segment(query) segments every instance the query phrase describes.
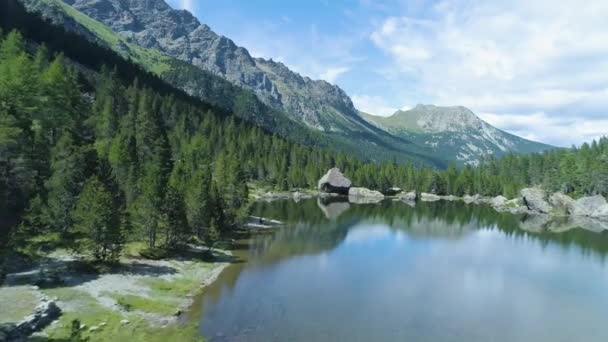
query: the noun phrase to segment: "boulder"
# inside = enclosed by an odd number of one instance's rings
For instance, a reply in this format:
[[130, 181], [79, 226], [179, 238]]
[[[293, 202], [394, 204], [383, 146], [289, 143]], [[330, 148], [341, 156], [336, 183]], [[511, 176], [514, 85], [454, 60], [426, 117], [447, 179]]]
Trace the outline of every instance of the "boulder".
[[25, 338], [36, 332], [40, 331], [52, 323], [61, 316], [62, 312], [55, 302], [44, 297], [40, 305], [38, 305], [35, 312], [17, 324], [12, 326], [10, 331], [4, 332], [8, 336], [8, 340], [25, 340]]
[[521, 190], [521, 196], [524, 203], [529, 210], [536, 213], [541, 213], [546, 214], [551, 212], [552, 208], [550, 204], [546, 201], [547, 196], [544, 190], [537, 188], [528, 188]]
[[570, 197], [562, 193], [553, 193], [549, 198], [549, 203], [553, 208], [553, 212], [555, 215], [566, 216], [573, 214], [575, 207], [575, 201]]
[[[606, 207], [608, 204], [603, 196], [598, 195], [596, 196], [588, 197], [584, 197], [579, 199], [575, 202], [573, 211], [573, 215], [580, 216], [597, 217], [608, 211]], [[608, 216], [607, 214], [603, 216]]]
[[528, 209], [524, 204], [522, 199], [520, 198], [514, 198], [516, 199], [507, 200], [504, 204], [504, 211], [508, 211], [512, 214], [528, 214], [530, 213]]
[[472, 204], [470, 203], [478, 204], [480, 201], [481, 197], [479, 194], [473, 195], [475, 196], [466, 195], [463, 197], [463, 201], [467, 204]]
[[381, 192], [372, 190], [366, 188], [358, 187], [351, 187], [348, 194], [349, 202], [357, 204], [373, 204], [381, 202], [384, 198], [384, 196]]
[[410, 202], [415, 202], [417, 199], [417, 195], [416, 191], [410, 191], [412, 192], [403, 193], [398, 196], [399, 199], [403, 201]]
[[608, 204], [606, 204], [597, 209], [592, 215], [592, 217], [597, 218], [604, 219], [608, 219]]
[[455, 201], [459, 199], [459, 197], [452, 195], [448, 195], [446, 196], [440, 196], [439, 195], [440, 199], [448, 201]]
[[441, 200], [441, 197], [437, 195], [428, 193], [421, 193], [420, 197], [421, 201], [429, 202], [433, 202]]
[[508, 200], [507, 198], [501, 195], [495, 197], [490, 200], [490, 206], [491, 204], [494, 208], [498, 208], [502, 209], [506, 207], [506, 203]]
[[384, 196], [381, 192], [361, 187], [351, 187], [348, 193], [349, 197], [358, 197], [377, 198], [384, 198]]
[[352, 182], [342, 174], [338, 168], [331, 168], [318, 182], [318, 187], [319, 191], [327, 193], [335, 193], [345, 195], [349, 194], [349, 190], [352, 185]]

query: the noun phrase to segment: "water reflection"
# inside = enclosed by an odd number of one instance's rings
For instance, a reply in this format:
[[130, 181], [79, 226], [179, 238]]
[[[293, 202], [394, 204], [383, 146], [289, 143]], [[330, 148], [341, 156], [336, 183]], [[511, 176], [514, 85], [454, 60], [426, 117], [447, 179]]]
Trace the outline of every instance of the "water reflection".
[[[362, 222], [370, 224], [377, 223], [384, 223], [392, 230], [403, 230], [411, 237], [430, 238], [445, 238], [458, 239], [473, 231], [494, 227], [509, 236], [529, 236], [545, 244], [553, 242], [567, 248], [575, 246], [583, 250], [605, 255], [608, 251], [608, 228], [605, 223], [585, 217], [569, 218], [555, 218], [539, 215], [513, 215], [509, 213], [499, 213], [487, 206], [469, 205], [457, 202], [420, 202], [414, 208], [405, 202], [386, 200], [378, 204], [351, 204], [341, 199], [334, 198], [329, 200], [318, 199], [315, 206], [315, 200], [308, 200], [297, 203], [293, 201], [257, 202], [252, 210], [255, 215], [275, 218], [289, 223], [295, 228], [281, 231], [264, 244], [269, 245], [283, 242], [307, 241], [312, 238], [316, 241], [309, 246], [334, 247], [340, 243], [349, 227]], [[324, 243], [317, 244], [318, 240], [324, 240]]]
[[[253, 214], [285, 221], [288, 225], [274, 234], [253, 238], [247, 250], [249, 262], [232, 267], [201, 298], [201, 333], [214, 341], [382, 341], [387, 340], [442, 341], [604, 341], [608, 339], [603, 317], [608, 315], [608, 270], [604, 261], [608, 246], [608, 234], [577, 228], [558, 233], [556, 228], [573, 222], [536, 221], [539, 217], [521, 217], [497, 213], [490, 208], [453, 203], [420, 203], [413, 208], [404, 203], [388, 201], [373, 205], [352, 203], [338, 215], [327, 215], [316, 199], [296, 203], [289, 201], [256, 204]], [[327, 206], [338, 202], [320, 203]]]

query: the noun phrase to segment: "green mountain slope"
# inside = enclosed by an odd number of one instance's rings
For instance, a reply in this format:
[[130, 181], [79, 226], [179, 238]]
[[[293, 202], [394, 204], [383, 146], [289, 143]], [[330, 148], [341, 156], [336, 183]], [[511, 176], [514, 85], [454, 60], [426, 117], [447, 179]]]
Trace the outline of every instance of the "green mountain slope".
[[394, 134], [428, 147], [443, 159], [454, 161], [461, 164], [478, 164], [481, 159], [488, 156], [502, 156], [509, 153], [526, 153], [541, 152], [555, 147], [528, 140], [495, 128], [479, 118], [471, 111], [464, 107], [441, 107], [430, 105], [419, 105], [412, 109], [405, 111], [398, 111], [391, 116], [385, 117], [376, 116], [365, 113], [359, 113], [362, 117], [381, 128]]
[[[260, 77], [267, 82], [264, 87], [278, 92], [280, 99], [290, 98], [280, 105], [276, 105], [258, 90], [259, 86], [252, 87], [234, 82], [227, 76], [212, 68], [207, 69], [191, 64], [188, 60], [177, 58], [179, 54], [154, 44], [149, 47], [142, 47], [141, 38], [119, 32], [81, 12], [63, 0], [21, 0], [30, 10], [39, 12], [56, 23], [110, 48], [131, 59], [180, 89], [231, 112], [266, 129], [301, 143], [347, 152], [366, 160], [377, 161], [392, 160], [413, 162], [418, 165], [442, 167], [446, 164], [434, 156], [428, 148], [419, 146], [401, 137], [396, 137], [370, 124], [358, 116], [350, 100], [340, 89], [325, 82], [315, 81], [294, 74], [280, 63], [256, 59], [252, 62], [260, 72], [252, 75], [255, 82]], [[172, 17], [185, 15], [184, 22], [193, 18], [190, 14], [172, 10], [161, 0], [153, 0], [153, 6], [161, 6]], [[246, 50], [233, 46], [232, 42], [211, 32], [211, 37], [217, 37], [218, 44], [227, 44], [232, 54], [245, 54]], [[88, 3], [117, 6], [133, 5], [138, 0], [102, 1], [95, 0]], [[90, 12], [103, 19], [103, 14], [113, 14], [113, 10], [100, 6], [103, 10]], [[304, 112], [296, 113], [293, 109], [306, 102], [308, 106]], [[74, 5], [86, 5], [87, 2], [67, 1]], [[207, 26], [201, 26], [197, 20], [194, 24], [202, 30]], [[294, 83], [303, 86], [300, 90], [294, 89]], [[146, 23], [155, 26], [156, 22]], [[182, 22], [187, 30], [188, 25]]]

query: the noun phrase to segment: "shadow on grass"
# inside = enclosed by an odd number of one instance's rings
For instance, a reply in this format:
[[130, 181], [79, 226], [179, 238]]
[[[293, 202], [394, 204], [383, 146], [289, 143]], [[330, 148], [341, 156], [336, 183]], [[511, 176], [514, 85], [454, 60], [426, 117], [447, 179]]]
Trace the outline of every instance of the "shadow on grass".
[[218, 249], [209, 250], [196, 247], [197, 248], [191, 248], [188, 250], [176, 252], [171, 256], [175, 259], [185, 261], [191, 261], [195, 260], [210, 263], [240, 263], [244, 261], [237, 257]]
[[[102, 264], [82, 259], [63, 259], [47, 258], [35, 266], [22, 271], [8, 274], [5, 285], [12, 286], [35, 285], [43, 289], [57, 288], [66, 286], [73, 287], [95, 280], [102, 275], [117, 274], [127, 274], [156, 277], [175, 274], [179, 271], [171, 266], [159, 264], [162, 260], [168, 261], [172, 260], [185, 261], [200, 261], [210, 263], [230, 263], [234, 264], [243, 263], [242, 259], [222, 250], [216, 249], [211, 251], [204, 247], [192, 245], [187, 248], [171, 251], [165, 251], [163, 257], [156, 260], [142, 258], [132, 259], [128, 263], [108, 264]], [[242, 250], [249, 247], [246, 243], [234, 242], [227, 245], [225, 250]]]
[[6, 286], [14, 286], [35, 285], [42, 289], [49, 289], [69, 286], [74, 287], [94, 280], [98, 278], [102, 275], [115, 274], [130, 274], [146, 276], [160, 276], [178, 273], [176, 269], [169, 266], [148, 264], [144, 262], [134, 261], [130, 263], [108, 264], [101, 264], [83, 260], [59, 260], [56, 259], [42, 263], [38, 266], [22, 272], [14, 273], [7, 275]]

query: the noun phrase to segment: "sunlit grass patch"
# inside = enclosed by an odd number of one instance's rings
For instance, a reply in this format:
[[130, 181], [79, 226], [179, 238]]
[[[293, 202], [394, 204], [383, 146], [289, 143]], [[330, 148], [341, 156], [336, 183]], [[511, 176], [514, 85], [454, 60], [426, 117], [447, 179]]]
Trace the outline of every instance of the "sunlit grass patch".
[[140, 311], [148, 313], [167, 315], [171, 315], [175, 313], [178, 306], [177, 301], [165, 298], [151, 298], [128, 294], [104, 293], [103, 294], [116, 300], [118, 305], [124, 310], [128, 312], [131, 311]]
[[28, 286], [18, 286], [14, 287], [0, 287], [0, 323], [17, 323], [27, 316], [33, 314], [39, 302], [39, 298], [35, 290]]
[[[67, 309], [63, 313], [58, 322], [45, 330], [46, 338], [39, 338], [39, 340], [65, 340], [70, 338], [72, 321], [78, 319], [84, 327], [82, 329], [83, 337], [88, 337], [90, 341], [112, 342], [121, 341], [146, 342], [185, 341], [202, 341], [195, 323], [187, 324], [173, 324], [167, 327], [153, 327], [142, 315], [127, 313], [123, 313], [101, 306], [93, 297], [82, 291], [66, 288], [44, 290], [48, 296], [57, 297]], [[173, 311], [176, 303], [169, 305], [158, 301], [136, 296], [117, 296], [119, 300], [132, 305], [139, 310], [148, 312], [153, 311], [167, 311], [170, 306]]]

